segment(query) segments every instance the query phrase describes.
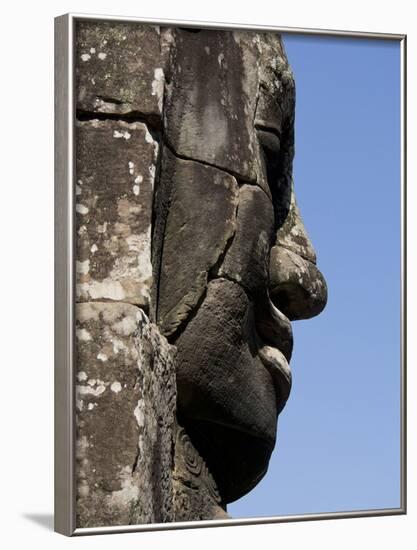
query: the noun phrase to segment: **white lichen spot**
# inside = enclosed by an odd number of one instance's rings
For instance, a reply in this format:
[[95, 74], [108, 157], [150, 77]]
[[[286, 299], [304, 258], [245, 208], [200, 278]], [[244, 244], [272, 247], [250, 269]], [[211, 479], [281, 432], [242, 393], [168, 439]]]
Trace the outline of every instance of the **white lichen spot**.
[[119, 476], [121, 483], [121, 489], [113, 492], [108, 495], [109, 499], [109, 509], [123, 510], [128, 509], [134, 504], [136, 504], [140, 494], [140, 489], [132, 476], [132, 467], [129, 465], [121, 469]]
[[90, 402], [87, 407], [88, 410], [90, 411], [94, 409], [97, 405], [97, 403], [94, 403]]
[[96, 379], [89, 379], [87, 382], [88, 385], [92, 387], [95, 385], [96, 385], [97, 381]]
[[125, 291], [121, 283], [108, 278], [101, 281], [94, 281], [89, 284], [85, 289], [91, 299], [95, 300], [101, 298], [106, 298], [112, 300], [119, 301], [123, 301], [126, 296]]
[[129, 170], [129, 172], [132, 176], [134, 173], [134, 166], [135, 166], [133, 162], [131, 161], [129, 161], [128, 164]]
[[118, 393], [122, 390], [122, 386], [121, 386], [120, 382], [116, 381], [112, 383], [110, 387], [111, 391], [112, 391], [117, 394]]
[[101, 395], [101, 394], [105, 392], [106, 388], [105, 384], [101, 381], [99, 381], [98, 379], [96, 387], [88, 385], [87, 386], [83, 385], [77, 385], [76, 389], [77, 395], [78, 396], [91, 395], [95, 397], [97, 397]]
[[90, 248], [91, 253], [93, 254], [98, 250], [98, 246], [94, 243]]
[[116, 338], [114, 338], [113, 341], [113, 352], [114, 354], [118, 354], [121, 350], [123, 351], [127, 349], [125, 344], [120, 340]]
[[204, 48], [207, 55], [211, 54], [210, 53], [210, 48], [208, 46], [204, 46], [206, 47]]
[[133, 188], [133, 193], [137, 196], [138, 196], [140, 192], [140, 188], [139, 185], [134, 185]]
[[77, 328], [76, 331], [76, 337], [81, 341], [88, 341], [92, 340], [91, 334], [84, 328]]
[[77, 373], [77, 377], [78, 381], [82, 382], [83, 381], [87, 380], [87, 375], [85, 371], [81, 371]]
[[85, 458], [84, 457], [89, 447], [88, 438], [84, 435], [77, 439], [76, 446], [76, 457], [79, 459]]
[[78, 486], [78, 496], [81, 497], [87, 497], [89, 494], [89, 487], [86, 481], [84, 480], [82, 480]]
[[148, 143], [153, 143], [154, 140], [153, 140], [152, 136], [148, 130], [147, 128], [146, 130], [145, 137], [145, 141]]
[[99, 234], [103, 234], [106, 233], [108, 224], [109, 223], [105, 222], [104, 223], [97, 226], [97, 231]]
[[151, 180], [151, 184], [153, 190], [154, 187], [155, 173], [155, 165], [151, 165], [150, 167], [149, 165], [149, 172]]
[[78, 234], [81, 236], [87, 232], [87, 230], [86, 226], [82, 225], [78, 230]]
[[89, 208], [82, 204], [78, 203], [76, 205], [76, 212], [82, 215], [86, 215], [89, 211]]
[[96, 50], [93, 46], [91, 49], [90, 47], [90, 52], [91, 54], [95, 54], [96, 52]]
[[106, 53], [102, 52], [101, 51], [98, 55], [98, 57], [101, 61], [102, 60], [106, 59], [107, 55]]
[[113, 137], [116, 138], [123, 138], [126, 140], [130, 139], [131, 135], [128, 131], [124, 130], [122, 131], [114, 130]]
[[141, 428], [143, 427], [145, 422], [144, 411], [144, 402], [143, 400], [139, 400], [137, 405], [134, 411], [134, 414], [137, 421], [138, 426]]
[[90, 260], [86, 259], [88, 260], [82, 261], [76, 261], [76, 272], [82, 274], [86, 274], [89, 272], [90, 266]]
[[99, 352], [97, 356], [97, 359], [103, 362], [106, 362], [108, 360], [108, 356], [104, 353], [103, 352]]
[[90, 58], [91, 60], [91, 55], [87, 53], [81, 55], [81, 58], [83, 62], [87, 62]]
[[221, 52], [218, 56], [218, 64], [221, 66], [224, 60], [224, 54], [222, 53]]
[[79, 195], [81, 195], [82, 191], [81, 187], [77, 184], [76, 183], [75, 189], [77, 197]]
[[137, 184], [139, 184], [143, 182], [143, 177], [140, 173], [139, 175], [137, 175], [134, 181]]
[[154, 71], [154, 79], [152, 82], [152, 95], [157, 96], [159, 110], [162, 111], [162, 106], [164, 87], [164, 73], [162, 68], [156, 68]]
[[80, 179], [79, 178], [77, 183], [80, 185], [83, 185], [83, 181]]
[[113, 331], [122, 336], [128, 336], [132, 334], [136, 330], [137, 326], [135, 318], [131, 316], [124, 316], [121, 320], [111, 326]]

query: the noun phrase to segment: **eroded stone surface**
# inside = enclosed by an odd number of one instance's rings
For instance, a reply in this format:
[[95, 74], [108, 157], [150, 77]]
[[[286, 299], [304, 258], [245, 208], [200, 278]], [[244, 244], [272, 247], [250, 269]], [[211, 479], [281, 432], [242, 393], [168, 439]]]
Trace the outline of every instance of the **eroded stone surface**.
[[316, 254], [307, 233], [303, 222], [300, 213], [295, 197], [294, 190], [292, 190], [291, 196], [291, 200], [288, 214], [282, 226], [278, 229], [276, 237], [276, 245], [285, 247], [307, 260], [313, 263], [316, 263]]
[[255, 125], [272, 130], [278, 134], [282, 134], [288, 119], [293, 119], [294, 115], [295, 87], [293, 75], [285, 53], [280, 35], [272, 32], [255, 34], [259, 51], [258, 76], [259, 88], [258, 101], [256, 107]]
[[167, 90], [165, 109], [165, 130], [167, 140], [178, 155], [206, 162], [234, 173], [247, 180], [256, 182], [256, 164], [254, 142], [255, 138], [253, 123], [257, 93], [258, 77], [257, 72], [258, 52], [254, 34], [242, 32], [227, 32], [215, 30], [202, 30], [194, 32], [184, 29], [175, 29], [174, 34], [175, 46], [172, 51], [171, 68]]
[[270, 262], [270, 293], [273, 301], [279, 309], [291, 320], [310, 318], [320, 313], [326, 305], [327, 299], [327, 286], [324, 277], [315, 265], [292, 251], [280, 246], [275, 246], [271, 249]]
[[175, 455], [174, 459], [175, 465], [173, 473], [174, 509], [175, 521], [190, 521], [216, 519], [225, 519], [230, 518], [221, 503], [221, 497], [216, 484], [203, 459], [195, 448], [188, 435], [182, 427], [176, 426]]
[[77, 249], [77, 301], [106, 300], [129, 302], [147, 308], [149, 304], [152, 281], [151, 250], [151, 231], [153, 190], [158, 147], [144, 124], [119, 121], [93, 121], [77, 122], [77, 174], [76, 197]]
[[92, 302], [77, 305], [76, 318], [77, 371], [76, 375], [77, 461], [77, 527], [89, 527], [173, 521], [172, 455], [174, 416], [176, 392], [173, 358], [175, 349], [161, 336], [156, 326], [150, 323], [142, 310], [129, 304]]
[[195, 162], [178, 159], [165, 150], [159, 192], [164, 200], [160, 205], [159, 217], [166, 218], [162, 224], [164, 229], [160, 263], [158, 306], [158, 321], [165, 335], [170, 335], [184, 321], [200, 299], [206, 287], [209, 270], [215, 265], [235, 231], [235, 218], [238, 195], [237, 183], [233, 177], [215, 168]]
[[80, 21], [77, 25], [76, 68], [77, 90], [77, 108], [83, 111], [110, 114], [140, 114], [153, 118], [156, 125], [161, 118], [164, 82], [164, 74], [161, 57], [159, 27], [145, 24], [100, 21], [96, 22]]

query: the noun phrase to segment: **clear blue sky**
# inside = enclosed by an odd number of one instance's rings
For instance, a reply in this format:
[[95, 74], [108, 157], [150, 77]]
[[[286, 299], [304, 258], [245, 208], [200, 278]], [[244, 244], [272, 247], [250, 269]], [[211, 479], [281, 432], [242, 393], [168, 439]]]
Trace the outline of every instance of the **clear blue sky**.
[[294, 172], [296, 194], [303, 218], [318, 255], [318, 263], [328, 282], [329, 298], [326, 310], [314, 319], [294, 323], [293, 387], [291, 396], [279, 419], [277, 444], [266, 477], [251, 493], [227, 507], [233, 518], [400, 507], [400, 132], [400, 47], [398, 42], [292, 35], [284, 35], [284, 43], [296, 80], [296, 152]]

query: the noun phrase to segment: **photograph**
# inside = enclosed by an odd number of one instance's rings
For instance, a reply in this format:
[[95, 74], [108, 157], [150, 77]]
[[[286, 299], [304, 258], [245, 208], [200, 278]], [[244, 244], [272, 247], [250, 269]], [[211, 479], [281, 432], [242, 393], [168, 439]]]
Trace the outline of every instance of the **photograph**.
[[223, 525], [322, 518], [405, 514], [403, 237], [403, 35], [328, 32], [172, 23], [105, 18], [63, 16], [56, 18], [56, 76], [61, 79], [57, 88], [56, 234], [57, 273], [55, 435], [55, 530], [65, 534], [87, 534], [148, 528]]

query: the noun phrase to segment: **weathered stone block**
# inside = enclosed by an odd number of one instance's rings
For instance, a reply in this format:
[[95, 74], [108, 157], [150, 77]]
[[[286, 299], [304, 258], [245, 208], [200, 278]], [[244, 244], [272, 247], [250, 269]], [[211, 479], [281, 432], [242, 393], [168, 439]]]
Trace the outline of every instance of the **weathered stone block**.
[[246, 180], [256, 181], [255, 137], [253, 124], [258, 84], [258, 52], [255, 35], [241, 31], [226, 32], [215, 30], [202, 30], [194, 32], [179, 28], [174, 34], [175, 47], [173, 48], [172, 73], [167, 90], [164, 114], [166, 139], [178, 155], [206, 162], [229, 171]]
[[77, 108], [83, 111], [110, 114], [133, 114], [154, 117], [156, 125], [161, 118], [164, 81], [164, 75], [161, 58], [159, 28], [147, 24], [108, 22], [103, 21], [95, 22], [82, 21], [77, 23], [76, 59]]
[[152, 281], [151, 250], [151, 233], [153, 190], [158, 146], [144, 124], [119, 121], [93, 121], [77, 122], [77, 174], [76, 197], [77, 249], [77, 301], [106, 300], [129, 302], [147, 308], [149, 304]]
[[175, 374], [173, 362], [174, 350], [140, 309], [128, 304], [90, 302], [77, 305], [76, 314], [77, 378], [76, 394], [77, 426], [77, 527], [90, 527], [173, 521], [172, 455], [175, 401], [176, 397]]
[[165, 195], [165, 202], [169, 201], [169, 209], [165, 215], [163, 203], [160, 207], [159, 217], [167, 216], [164, 226], [158, 301], [158, 321], [164, 334], [169, 336], [184, 321], [200, 299], [206, 287], [209, 270], [215, 265], [226, 248], [227, 243], [234, 233], [238, 191], [235, 178], [215, 168], [191, 161], [179, 160], [164, 149], [164, 158], [159, 193]]

